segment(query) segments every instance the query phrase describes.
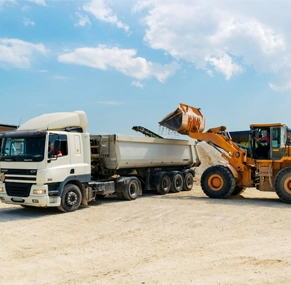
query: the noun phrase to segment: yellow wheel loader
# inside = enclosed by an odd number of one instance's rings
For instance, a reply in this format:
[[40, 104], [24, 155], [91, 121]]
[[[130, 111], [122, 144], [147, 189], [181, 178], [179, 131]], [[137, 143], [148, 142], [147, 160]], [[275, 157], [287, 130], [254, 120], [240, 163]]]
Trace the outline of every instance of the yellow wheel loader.
[[[173, 112], [167, 115], [159, 124], [181, 134], [187, 135], [199, 141], [204, 141], [211, 145], [219, 151], [223, 159], [223, 163], [218, 165], [211, 166], [205, 170], [201, 177], [201, 186], [205, 194], [211, 198], [225, 198], [231, 195], [237, 195], [243, 192], [245, 188], [254, 187], [259, 190], [264, 191], [275, 191], [281, 200], [287, 203], [291, 203], [291, 144], [290, 139], [287, 135], [288, 129], [286, 125], [280, 123], [268, 124], [254, 124], [250, 125], [249, 139], [247, 145], [241, 145], [233, 141], [225, 126], [214, 127], [203, 133], [205, 125], [205, 119], [200, 110], [200, 109], [183, 104], [179, 104], [179, 107]], [[261, 139], [268, 135], [268, 140]]]

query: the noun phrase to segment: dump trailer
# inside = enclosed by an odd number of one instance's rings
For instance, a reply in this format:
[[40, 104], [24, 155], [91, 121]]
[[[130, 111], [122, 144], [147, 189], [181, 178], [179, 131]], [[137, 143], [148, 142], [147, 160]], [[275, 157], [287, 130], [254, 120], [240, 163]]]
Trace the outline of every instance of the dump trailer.
[[0, 152], [0, 167], [1, 171], [0, 194], [0, 200], [5, 203], [24, 206], [47, 207], [57, 207], [64, 212], [69, 212], [78, 209], [81, 204], [86, 205], [90, 202], [107, 195], [116, 194], [119, 198], [127, 200], [134, 200], [146, 190], [154, 190], [161, 194], [165, 194], [169, 192], [178, 192], [182, 190], [191, 190], [195, 173], [195, 169], [200, 163], [195, 140], [180, 140], [115, 134], [109, 135], [90, 135], [87, 131], [88, 120], [85, 112], [81, 111], [46, 114], [34, 118], [20, 126], [16, 131], [0, 133], [2, 144]]
[[247, 187], [254, 187], [261, 191], [275, 191], [281, 200], [287, 203], [291, 203], [291, 144], [287, 126], [281, 123], [263, 124], [251, 124], [247, 143], [243, 146], [233, 141], [230, 134], [225, 126], [214, 127], [203, 133], [206, 120], [199, 109], [185, 104], [180, 104], [177, 109], [166, 116], [159, 124], [166, 127], [181, 134], [187, 135], [199, 141], [205, 141], [219, 151], [224, 162], [222, 164], [211, 166], [204, 171], [201, 177], [201, 186], [205, 194], [211, 198], [225, 198], [231, 195], [236, 195], [242, 193]]

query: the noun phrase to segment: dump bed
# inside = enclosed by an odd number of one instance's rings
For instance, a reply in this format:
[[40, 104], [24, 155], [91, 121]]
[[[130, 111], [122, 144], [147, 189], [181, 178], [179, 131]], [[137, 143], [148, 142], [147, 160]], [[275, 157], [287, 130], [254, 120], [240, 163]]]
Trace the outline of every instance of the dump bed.
[[187, 140], [169, 139], [134, 136], [114, 134], [115, 135], [91, 135], [91, 154], [92, 160], [100, 159], [104, 167], [108, 169], [136, 168], [147, 167], [183, 166], [191, 167], [200, 165], [200, 161], [195, 140]]

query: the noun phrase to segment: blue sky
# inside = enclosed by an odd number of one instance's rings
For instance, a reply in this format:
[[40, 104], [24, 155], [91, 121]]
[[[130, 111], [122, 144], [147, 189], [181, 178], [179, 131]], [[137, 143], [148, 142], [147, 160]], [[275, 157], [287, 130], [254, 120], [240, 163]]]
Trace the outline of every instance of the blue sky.
[[119, 133], [136, 135], [131, 126], [140, 125], [160, 134], [158, 122], [182, 103], [200, 108], [206, 119], [206, 129], [223, 125], [230, 131], [248, 129], [250, 123], [269, 123], [282, 122], [291, 127], [290, 109], [291, 103], [291, 1], [239, 0], [226, 1], [156, 0], [92, 0], [88, 1], [28, 0], [0, 0], [0, 95], [1, 101], [0, 122], [6, 124], [18, 124], [44, 113], [83, 110], [87, 113], [90, 133], [98, 134]]

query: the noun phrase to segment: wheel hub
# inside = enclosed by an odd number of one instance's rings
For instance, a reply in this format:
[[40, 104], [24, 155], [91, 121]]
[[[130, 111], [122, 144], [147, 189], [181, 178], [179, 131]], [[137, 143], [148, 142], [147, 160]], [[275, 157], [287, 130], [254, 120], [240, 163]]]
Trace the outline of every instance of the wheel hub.
[[77, 193], [73, 192], [68, 192], [66, 201], [67, 205], [68, 205], [72, 206], [76, 204], [78, 200], [78, 196]]
[[287, 178], [284, 182], [284, 187], [286, 191], [290, 194], [291, 194], [291, 177]]
[[211, 189], [211, 190], [215, 191], [219, 191], [223, 186], [224, 182], [223, 184], [223, 180], [220, 175], [215, 174], [213, 175], [211, 175], [208, 180], [208, 184]]

